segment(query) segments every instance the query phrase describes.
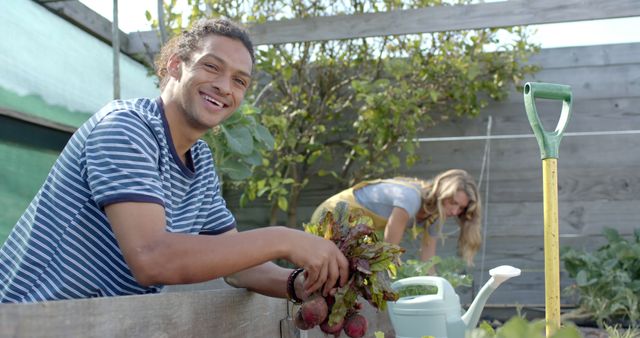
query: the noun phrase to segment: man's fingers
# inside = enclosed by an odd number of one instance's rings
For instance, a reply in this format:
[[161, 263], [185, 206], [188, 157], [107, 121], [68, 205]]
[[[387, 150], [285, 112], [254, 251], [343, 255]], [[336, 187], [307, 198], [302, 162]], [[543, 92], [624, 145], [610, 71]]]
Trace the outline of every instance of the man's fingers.
[[340, 276], [339, 271], [337, 264], [330, 264], [328, 272], [329, 272], [327, 280], [324, 285], [323, 292], [323, 296], [328, 296], [330, 291], [334, 288]]
[[345, 256], [341, 254], [338, 258], [338, 264], [340, 279], [340, 286], [344, 286], [347, 282], [349, 278], [349, 263]]
[[318, 274], [316, 279], [310, 284], [306, 290], [307, 294], [310, 294], [321, 288], [326, 280], [327, 276], [327, 264], [323, 265]]

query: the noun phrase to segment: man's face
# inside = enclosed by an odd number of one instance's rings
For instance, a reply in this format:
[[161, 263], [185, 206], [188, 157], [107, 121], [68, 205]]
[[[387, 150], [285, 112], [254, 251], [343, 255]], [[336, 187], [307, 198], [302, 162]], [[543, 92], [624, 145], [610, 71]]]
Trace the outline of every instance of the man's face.
[[181, 62], [181, 72], [179, 82], [180, 87], [178, 96], [188, 124], [195, 129], [205, 131], [221, 123], [238, 109], [250, 84], [252, 67], [252, 60], [249, 52], [240, 40], [217, 35], [210, 35], [202, 39], [200, 48], [195, 50], [188, 61]]

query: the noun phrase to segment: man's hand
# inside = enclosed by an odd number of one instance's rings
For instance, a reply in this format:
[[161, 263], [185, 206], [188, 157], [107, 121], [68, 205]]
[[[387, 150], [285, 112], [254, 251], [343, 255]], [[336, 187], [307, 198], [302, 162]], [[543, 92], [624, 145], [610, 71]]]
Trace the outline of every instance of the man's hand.
[[349, 275], [349, 264], [347, 259], [334, 243], [320, 237], [302, 232], [301, 231], [299, 240], [292, 241], [292, 249], [288, 259], [295, 264], [305, 269], [304, 290], [304, 294], [309, 295], [318, 290], [322, 289], [321, 291], [324, 296], [328, 295], [331, 289], [335, 288], [338, 282], [341, 287], [348, 281]]

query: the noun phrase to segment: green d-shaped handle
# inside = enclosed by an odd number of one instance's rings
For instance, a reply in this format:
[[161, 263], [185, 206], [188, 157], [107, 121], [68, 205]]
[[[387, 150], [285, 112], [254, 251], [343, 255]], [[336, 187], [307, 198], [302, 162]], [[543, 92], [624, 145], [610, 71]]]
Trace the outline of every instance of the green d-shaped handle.
[[[529, 82], [524, 85], [524, 99], [527, 116], [539, 145], [542, 159], [549, 158], [558, 158], [558, 151], [559, 145], [571, 113], [572, 103], [572, 95], [570, 86], [557, 84]], [[535, 98], [558, 100], [563, 100], [561, 115], [557, 125], [553, 132], [548, 132], [544, 130], [539, 118], [535, 105]]]

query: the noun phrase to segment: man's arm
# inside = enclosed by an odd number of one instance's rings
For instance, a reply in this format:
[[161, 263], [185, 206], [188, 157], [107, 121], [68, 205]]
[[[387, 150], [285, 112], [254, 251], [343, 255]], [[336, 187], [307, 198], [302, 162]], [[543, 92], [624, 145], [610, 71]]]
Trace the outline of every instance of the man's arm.
[[239, 288], [245, 288], [250, 290], [267, 296], [283, 298], [287, 298], [287, 280], [292, 270], [281, 267], [271, 262], [267, 262], [257, 266], [240, 271], [224, 278], [229, 285]]
[[[252, 268], [247, 269], [225, 277], [225, 281], [230, 285], [239, 288], [245, 288], [264, 295], [274, 297], [284, 298], [288, 297], [287, 292], [287, 288], [288, 278], [294, 270], [281, 267], [271, 262], [267, 262]], [[305, 300], [311, 295], [304, 292], [304, 273], [299, 273], [294, 281], [295, 295], [298, 299]]]
[[142, 285], [159, 285], [182, 284], [201, 282], [229, 275], [279, 258], [288, 260], [297, 266], [303, 267], [306, 273], [305, 290], [310, 293], [324, 286], [322, 290], [326, 295], [338, 280], [343, 286], [348, 278], [348, 261], [333, 242], [321, 238], [304, 232], [283, 227], [271, 227], [242, 232], [232, 231], [222, 235], [207, 236], [170, 233], [165, 230], [166, 222], [162, 205], [150, 203], [125, 202], [108, 205], [105, 210], [123, 255], [136, 280]]

